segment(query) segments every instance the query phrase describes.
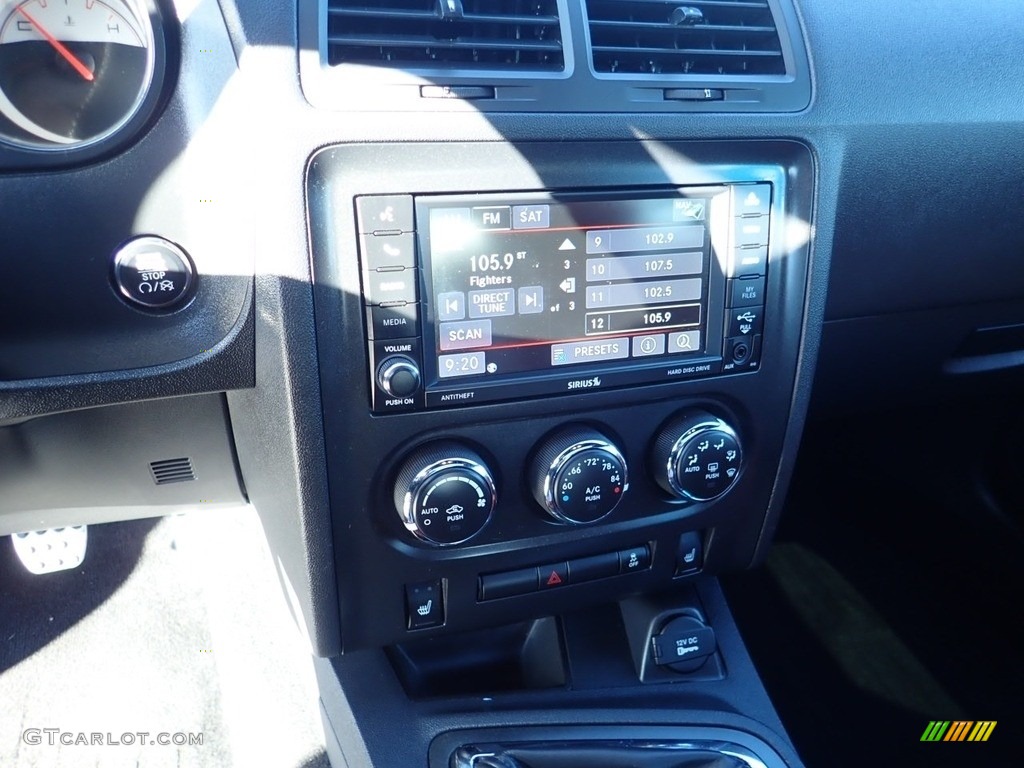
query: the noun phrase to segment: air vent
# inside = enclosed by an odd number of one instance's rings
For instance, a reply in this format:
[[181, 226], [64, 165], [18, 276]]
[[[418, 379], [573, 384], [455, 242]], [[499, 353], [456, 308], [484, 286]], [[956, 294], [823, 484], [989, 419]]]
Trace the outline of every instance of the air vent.
[[192, 463], [189, 457], [150, 462], [150, 469], [154, 482], [158, 485], [187, 481], [192, 481], [196, 479]]
[[768, 2], [764, 0], [696, 0], [684, 3], [661, 0], [586, 0], [594, 68], [598, 73], [643, 74], [662, 76], [695, 75], [761, 76], [786, 74], [785, 64], [778, 32]]
[[564, 63], [557, 4], [557, 0], [328, 0], [328, 62], [332, 65], [351, 63], [404, 69], [563, 71]]

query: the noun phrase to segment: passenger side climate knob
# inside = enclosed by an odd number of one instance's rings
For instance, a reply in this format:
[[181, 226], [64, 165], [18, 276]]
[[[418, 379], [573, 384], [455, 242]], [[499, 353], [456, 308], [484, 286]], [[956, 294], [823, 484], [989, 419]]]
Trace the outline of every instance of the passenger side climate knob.
[[406, 529], [425, 542], [440, 546], [459, 544], [478, 534], [487, 524], [495, 508], [497, 497], [494, 479], [484, 460], [474, 451], [454, 441], [440, 441], [420, 448], [406, 460], [397, 474], [394, 492], [394, 505]]
[[722, 495], [732, 487], [739, 475], [742, 463], [742, 448], [737, 434], [725, 421], [704, 411], [689, 411], [675, 418], [663, 427], [655, 439], [651, 454], [651, 464], [655, 482], [669, 494], [681, 500], [692, 502], [710, 501]]
[[398, 398], [411, 396], [419, 390], [421, 379], [419, 367], [413, 359], [400, 355], [386, 358], [378, 367], [377, 374], [377, 382], [380, 389], [390, 396]]
[[608, 515], [619, 503], [628, 488], [627, 465], [624, 457], [613, 441], [591, 428], [575, 426], [562, 429], [545, 439], [537, 449], [528, 469], [529, 483], [534, 499], [558, 522], [580, 525], [595, 523]]

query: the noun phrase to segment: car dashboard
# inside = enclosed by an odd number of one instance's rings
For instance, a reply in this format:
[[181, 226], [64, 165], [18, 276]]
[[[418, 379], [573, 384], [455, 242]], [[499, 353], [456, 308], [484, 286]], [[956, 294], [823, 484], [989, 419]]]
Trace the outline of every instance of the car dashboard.
[[663, 748], [748, 766], [800, 766], [716, 581], [767, 558], [808, 418], [931, 400], [1018, 379], [1024, 355], [1024, 228], [1020, 211], [1024, 127], [1013, 3], [985, 2], [953, 30], [959, 7], [772, 0], [676, 3], [634, 0], [292, 0], [150, 0], [68, 4], [68, 24], [41, 0], [0, 3], [0, 521], [1, 535], [249, 504], [258, 511], [288, 603], [314, 657], [331, 764], [389, 766], [663, 764]]

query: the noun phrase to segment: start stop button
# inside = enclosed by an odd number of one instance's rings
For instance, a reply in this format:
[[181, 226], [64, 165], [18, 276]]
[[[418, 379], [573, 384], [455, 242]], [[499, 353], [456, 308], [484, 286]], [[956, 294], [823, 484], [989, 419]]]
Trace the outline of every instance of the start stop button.
[[179, 246], [163, 238], [155, 236], [143, 236], [127, 242], [115, 252], [113, 262], [113, 279], [120, 295], [129, 303], [139, 308], [166, 310], [183, 303], [189, 294], [195, 279], [194, 267], [189, 257]]

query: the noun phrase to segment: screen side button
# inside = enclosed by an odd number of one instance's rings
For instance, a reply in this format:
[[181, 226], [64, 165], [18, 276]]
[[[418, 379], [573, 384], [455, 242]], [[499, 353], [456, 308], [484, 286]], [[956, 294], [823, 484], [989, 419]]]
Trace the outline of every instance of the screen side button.
[[734, 232], [734, 247], [741, 248], [764, 246], [768, 245], [769, 225], [769, 216], [764, 216], [747, 218], [736, 218]]
[[361, 240], [361, 253], [363, 268], [368, 271], [391, 269], [410, 269], [416, 266], [415, 255], [414, 236], [410, 233], [388, 235], [362, 235]]
[[759, 306], [764, 304], [765, 276], [746, 278], [738, 278], [729, 280], [729, 287], [728, 294], [730, 298], [730, 306], [734, 308]]
[[417, 287], [418, 269], [401, 269], [392, 271], [373, 271], [364, 273], [364, 295], [365, 303], [369, 305], [377, 305], [391, 303], [415, 303], [417, 299]]
[[419, 305], [415, 303], [406, 304], [389, 304], [382, 306], [371, 306], [366, 308], [367, 316], [367, 327], [369, 339], [381, 340], [416, 337], [419, 335], [418, 322]]
[[359, 232], [365, 234], [377, 232], [414, 232], [413, 199], [411, 195], [375, 195], [356, 197], [356, 209]]
[[759, 184], [755, 185], [738, 185], [733, 187], [734, 203], [734, 215], [739, 216], [768, 216], [770, 209], [772, 187], [768, 184]]
[[729, 275], [733, 277], [762, 276], [766, 274], [768, 255], [768, 246], [751, 248], [733, 250]]

